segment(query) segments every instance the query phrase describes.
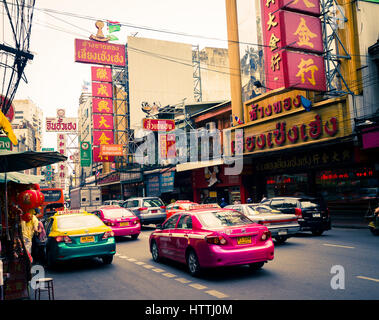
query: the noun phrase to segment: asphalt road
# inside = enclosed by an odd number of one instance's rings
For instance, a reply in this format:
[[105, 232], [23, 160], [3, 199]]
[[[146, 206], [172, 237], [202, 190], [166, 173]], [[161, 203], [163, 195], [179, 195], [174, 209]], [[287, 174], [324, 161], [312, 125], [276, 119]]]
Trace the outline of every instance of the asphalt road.
[[[52, 270], [45, 270], [46, 276], [54, 277], [55, 299], [60, 300], [218, 300], [307, 300], [379, 300], [379, 257], [378, 252], [379, 238], [372, 235], [368, 230], [335, 228], [318, 237], [305, 232], [287, 240], [284, 244], [275, 246], [275, 259], [264, 266], [262, 270], [252, 271], [246, 266], [209, 270], [197, 278], [190, 277], [185, 266], [174, 262], [154, 263], [148, 248], [148, 238], [153, 228], [145, 227], [137, 241], [126, 238], [117, 239], [117, 252], [111, 265], [104, 265], [97, 259], [64, 263]], [[46, 293], [42, 298], [47, 299]]]

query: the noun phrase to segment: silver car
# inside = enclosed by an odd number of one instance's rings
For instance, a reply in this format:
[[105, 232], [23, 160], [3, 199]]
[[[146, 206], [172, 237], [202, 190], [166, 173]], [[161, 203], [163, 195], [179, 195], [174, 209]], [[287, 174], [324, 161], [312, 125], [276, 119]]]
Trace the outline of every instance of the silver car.
[[141, 225], [156, 224], [160, 224], [166, 220], [166, 209], [165, 205], [160, 198], [156, 197], [137, 197], [135, 198], [130, 198], [124, 201], [125, 202], [121, 206], [130, 210], [140, 219]]
[[225, 209], [233, 209], [238, 211], [242, 213], [248, 217], [253, 221], [260, 224], [267, 226], [273, 237], [277, 243], [283, 243], [290, 237], [300, 231], [300, 227], [297, 216], [293, 214], [283, 214], [278, 211], [274, 210], [267, 206], [260, 204], [239, 204], [235, 205], [230, 205], [225, 207]]

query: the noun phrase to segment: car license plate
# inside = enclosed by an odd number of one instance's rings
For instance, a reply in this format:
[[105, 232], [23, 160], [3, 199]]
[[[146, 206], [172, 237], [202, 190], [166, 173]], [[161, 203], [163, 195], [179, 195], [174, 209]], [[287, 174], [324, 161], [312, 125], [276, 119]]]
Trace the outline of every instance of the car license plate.
[[120, 226], [129, 226], [129, 222], [122, 222], [121, 221]]
[[312, 216], [316, 218], [320, 218], [321, 216], [321, 214], [319, 213], [314, 213]]
[[287, 235], [287, 230], [280, 230], [279, 232], [278, 230], [278, 235]]
[[237, 240], [237, 244], [241, 245], [242, 244], [251, 244], [252, 242], [251, 237], [238, 237]]
[[95, 237], [93, 236], [83, 236], [85, 237], [81, 237], [80, 240], [81, 243], [86, 243], [95, 242]]
[[151, 210], [151, 213], [157, 213], [159, 211], [157, 210]]

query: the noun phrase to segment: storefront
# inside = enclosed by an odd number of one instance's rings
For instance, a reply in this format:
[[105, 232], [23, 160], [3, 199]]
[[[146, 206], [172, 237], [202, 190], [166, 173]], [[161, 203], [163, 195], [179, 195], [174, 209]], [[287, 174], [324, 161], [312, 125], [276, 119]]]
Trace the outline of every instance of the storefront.
[[127, 172], [121, 172], [120, 175], [121, 188], [123, 197], [122, 200], [125, 200], [132, 197], [139, 197], [143, 196], [143, 187], [144, 189], [143, 181], [143, 177], [142, 172], [140, 168], [134, 168], [136, 169], [131, 169]]
[[167, 168], [165, 169], [159, 169], [153, 170], [149, 172], [145, 172], [144, 175], [145, 192], [146, 196], [151, 197], [159, 197], [166, 203], [170, 203], [172, 199], [178, 200], [174, 196], [178, 196], [177, 189], [175, 193], [175, 168]]
[[[278, 196], [309, 195], [322, 196], [328, 203], [331, 210], [337, 212], [344, 212], [348, 209], [346, 203], [360, 203], [351, 207], [355, 214], [361, 214], [368, 204], [361, 201], [365, 194], [373, 192], [373, 188], [378, 187], [378, 173], [379, 163], [375, 158], [363, 151], [353, 138], [349, 107], [347, 99], [341, 98], [331, 99], [313, 104], [309, 112], [302, 104], [302, 97], [307, 93], [299, 91], [275, 91], [251, 100], [245, 103], [245, 124], [231, 129], [230, 142], [231, 155], [239, 144], [243, 150], [244, 166], [251, 165], [251, 174], [243, 174], [243, 184], [245, 188], [247, 197], [251, 197], [256, 202], [261, 200], [263, 196], [269, 197]], [[243, 133], [242, 137], [243, 141], [235, 141], [235, 129], [241, 129]]]
[[102, 200], [103, 202], [107, 200], [122, 200], [122, 190], [120, 180], [120, 174], [119, 172], [116, 172], [109, 174], [106, 176], [99, 179], [98, 178], [97, 185], [101, 186]]
[[225, 165], [219, 165], [210, 167], [200, 168], [192, 170], [192, 178], [193, 198], [194, 202], [203, 203], [221, 203], [223, 197], [227, 203], [231, 204], [237, 201], [245, 202], [246, 200], [245, 188], [242, 182], [242, 175], [225, 175]]

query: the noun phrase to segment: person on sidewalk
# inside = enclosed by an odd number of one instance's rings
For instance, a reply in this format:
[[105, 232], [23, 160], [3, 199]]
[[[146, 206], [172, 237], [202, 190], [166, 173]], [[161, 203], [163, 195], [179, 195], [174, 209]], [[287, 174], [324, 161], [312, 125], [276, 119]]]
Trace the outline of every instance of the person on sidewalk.
[[32, 249], [32, 242], [34, 234], [39, 232], [39, 221], [35, 215], [34, 214], [34, 210], [29, 210], [28, 212], [23, 215], [24, 216], [21, 222], [22, 231], [25, 247], [30, 255], [31, 255]]

